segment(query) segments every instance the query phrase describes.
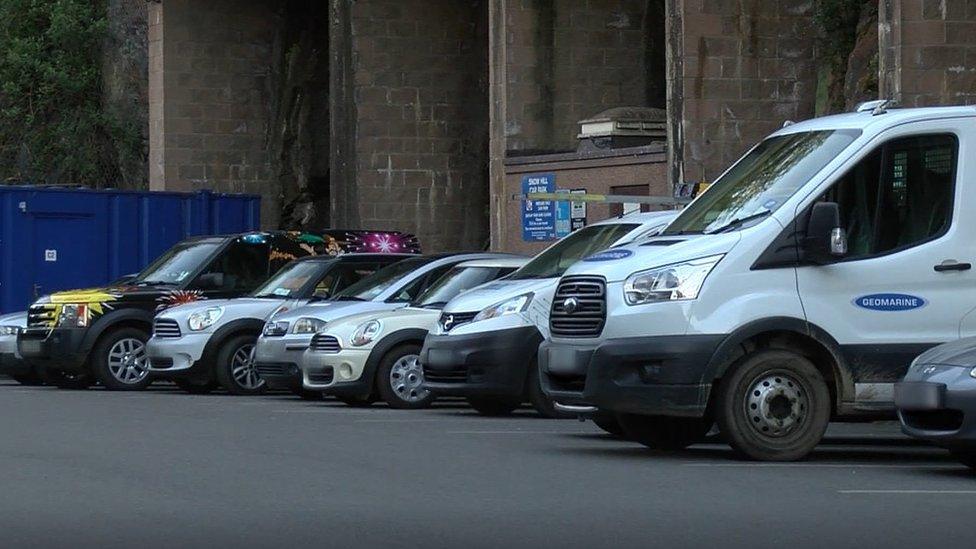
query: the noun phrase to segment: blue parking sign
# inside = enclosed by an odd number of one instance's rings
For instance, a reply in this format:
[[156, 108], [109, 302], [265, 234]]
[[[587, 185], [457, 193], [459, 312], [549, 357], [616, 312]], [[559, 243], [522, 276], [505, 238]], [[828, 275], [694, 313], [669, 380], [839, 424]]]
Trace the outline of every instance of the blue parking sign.
[[[552, 240], [556, 237], [555, 222], [555, 201], [536, 201], [524, 200], [522, 208], [522, 236], [524, 241], [547, 241]], [[555, 189], [555, 174], [535, 174], [522, 176], [522, 194], [537, 193], [553, 193]]]

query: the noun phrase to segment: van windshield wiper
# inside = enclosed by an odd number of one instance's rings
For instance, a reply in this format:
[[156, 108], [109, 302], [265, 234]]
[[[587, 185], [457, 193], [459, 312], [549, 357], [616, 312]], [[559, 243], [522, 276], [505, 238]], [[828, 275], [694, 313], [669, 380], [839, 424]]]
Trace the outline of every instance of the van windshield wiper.
[[746, 223], [766, 216], [770, 214], [771, 210], [761, 210], [761, 211], [739, 218], [734, 219], [728, 223], [714, 230], [707, 232], [703, 234], [714, 234], [721, 233], [740, 226]]

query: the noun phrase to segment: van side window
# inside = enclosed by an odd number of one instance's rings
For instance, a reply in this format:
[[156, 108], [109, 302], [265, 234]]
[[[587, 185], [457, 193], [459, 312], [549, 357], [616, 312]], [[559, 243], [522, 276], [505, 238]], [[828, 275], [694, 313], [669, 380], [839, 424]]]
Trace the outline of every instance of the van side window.
[[264, 244], [253, 244], [242, 242], [234, 242], [218, 256], [198, 278], [198, 281], [206, 275], [221, 275], [214, 281], [219, 281], [219, 288], [205, 288], [239, 292], [249, 292], [255, 289], [268, 278], [269, 260], [269, 253], [268, 246]]
[[849, 251], [847, 260], [876, 255], [913, 246], [937, 236], [947, 229], [951, 218], [957, 148], [957, 141], [953, 135], [925, 135], [899, 139], [882, 145], [850, 170], [823, 196], [824, 200], [837, 202], [840, 208], [842, 226], [847, 231]]

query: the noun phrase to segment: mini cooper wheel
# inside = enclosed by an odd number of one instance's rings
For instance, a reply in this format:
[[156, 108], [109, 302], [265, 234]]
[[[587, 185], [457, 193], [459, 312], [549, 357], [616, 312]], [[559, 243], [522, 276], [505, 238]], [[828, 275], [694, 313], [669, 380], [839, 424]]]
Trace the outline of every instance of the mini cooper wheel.
[[719, 388], [715, 410], [721, 432], [736, 451], [747, 458], [766, 461], [789, 461], [801, 459], [814, 449], [824, 434], [830, 417], [830, 395], [822, 375], [808, 359], [794, 352], [776, 349], [764, 349], [746, 355], [726, 374]]
[[266, 389], [266, 383], [258, 374], [253, 359], [253, 354], [257, 337], [253, 335], [239, 335], [231, 338], [222, 344], [216, 358], [216, 376], [221, 386], [230, 393], [236, 395], [255, 395], [264, 393]]
[[626, 438], [644, 445], [652, 449], [666, 451], [678, 451], [703, 440], [712, 424], [710, 420], [703, 418], [696, 418], [661, 416], [652, 416], [633, 414], [617, 414], [616, 418]]
[[377, 393], [391, 408], [406, 409], [416, 409], [429, 407], [435, 398], [423, 385], [424, 379], [422, 366], [419, 361], [421, 346], [414, 344], [404, 344], [396, 347], [387, 352], [380, 361], [376, 376]]
[[146, 350], [147, 333], [140, 329], [132, 327], [124, 327], [110, 332], [98, 339], [91, 356], [91, 367], [96, 378], [107, 390], [143, 390], [151, 383], [148, 358]]

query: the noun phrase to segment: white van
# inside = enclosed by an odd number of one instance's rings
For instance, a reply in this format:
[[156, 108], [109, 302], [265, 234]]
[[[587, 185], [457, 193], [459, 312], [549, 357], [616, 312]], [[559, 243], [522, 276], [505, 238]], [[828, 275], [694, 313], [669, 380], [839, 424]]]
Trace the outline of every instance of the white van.
[[674, 211], [632, 214], [599, 222], [579, 230], [555, 243], [508, 277], [469, 291], [453, 299], [446, 305], [434, 330], [427, 336], [421, 355], [425, 378], [424, 387], [436, 395], [465, 397], [478, 412], [488, 415], [508, 414], [528, 399], [544, 416], [557, 417], [552, 403], [543, 396], [536, 380], [535, 358], [539, 343], [548, 335], [548, 312], [558, 278], [568, 267], [583, 257], [616, 245], [637, 240], [660, 231], [677, 215]]
[[646, 243], [593, 256], [569, 268], [559, 283], [550, 313], [551, 340], [538, 350], [545, 394], [565, 404], [589, 404], [614, 413], [626, 436], [652, 447], [678, 449], [699, 440], [715, 422], [736, 451], [756, 460], [790, 460], [804, 457], [819, 442], [830, 419], [893, 413], [892, 387], [919, 353], [936, 344], [976, 333], [976, 274], [969, 263], [976, 258], [976, 201], [963, 185], [976, 155], [976, 107], [886, 109], [884, 102], [871, 102], [850, 113], [788, 125], [754, 147], [683, 211], [662, 234]]

